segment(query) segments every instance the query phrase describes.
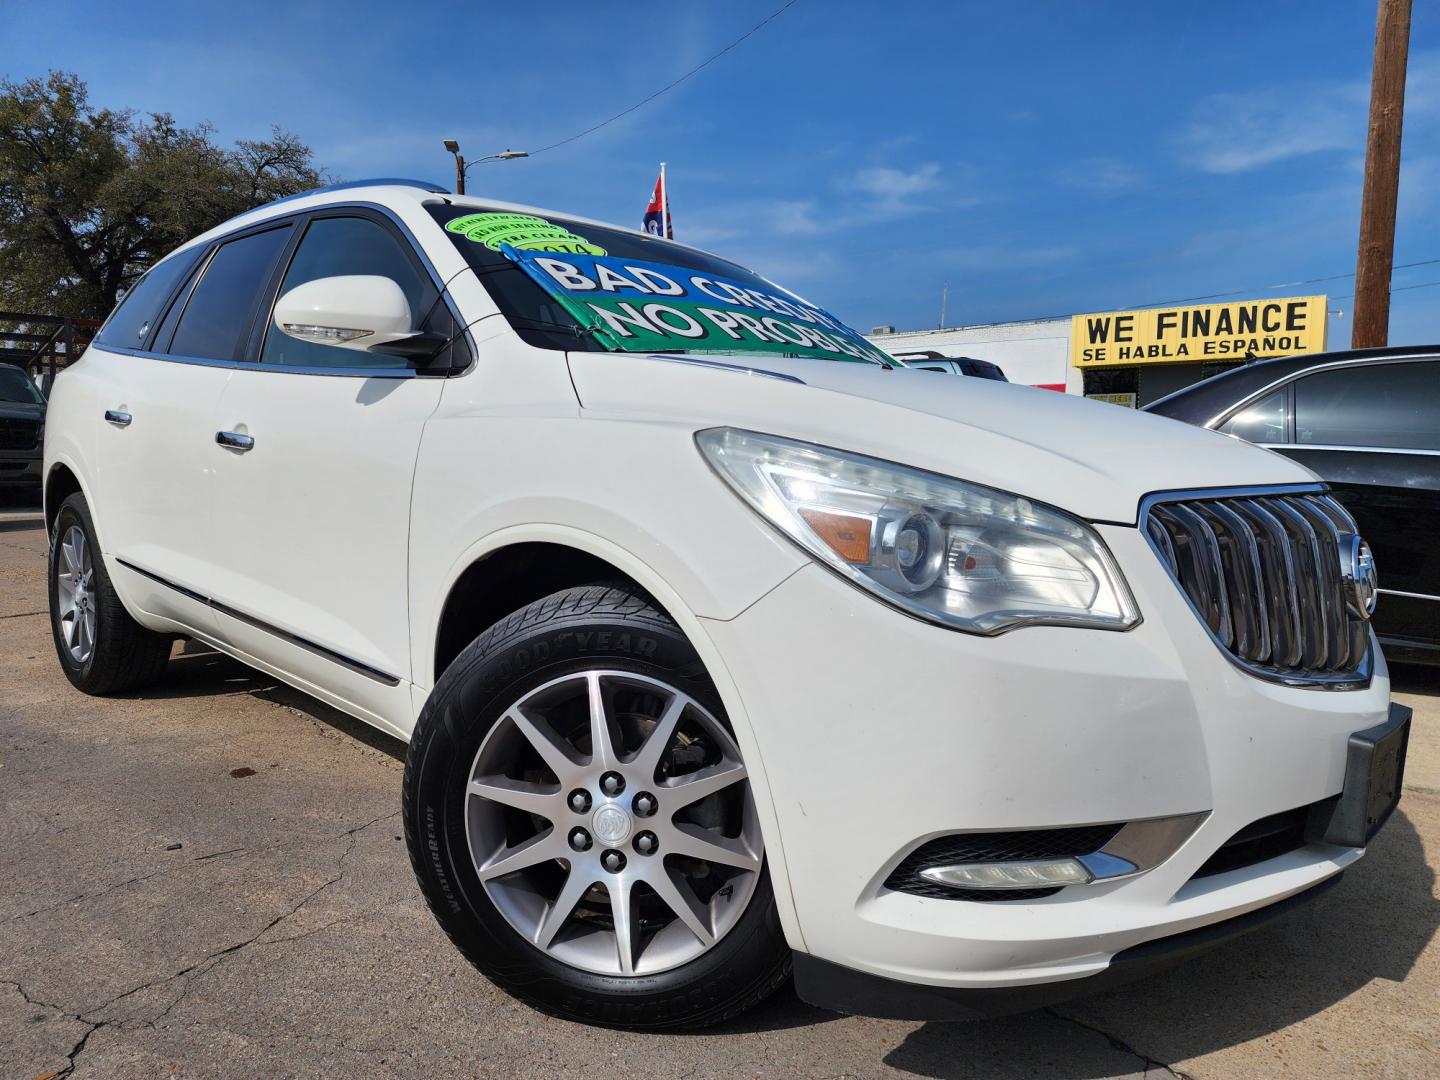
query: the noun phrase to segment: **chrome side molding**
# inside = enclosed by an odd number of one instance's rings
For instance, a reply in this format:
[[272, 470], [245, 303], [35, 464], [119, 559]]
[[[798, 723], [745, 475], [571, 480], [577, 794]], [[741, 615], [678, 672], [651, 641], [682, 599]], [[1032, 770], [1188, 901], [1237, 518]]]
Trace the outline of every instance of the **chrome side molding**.
[[238, 620], [363, 676], [388, 686], [398, 686], [400, 679], [333, 650], [250, 615], [215, 599], [194, 591], [117, 557], [116, 562], [134, 572], [214, 610]]

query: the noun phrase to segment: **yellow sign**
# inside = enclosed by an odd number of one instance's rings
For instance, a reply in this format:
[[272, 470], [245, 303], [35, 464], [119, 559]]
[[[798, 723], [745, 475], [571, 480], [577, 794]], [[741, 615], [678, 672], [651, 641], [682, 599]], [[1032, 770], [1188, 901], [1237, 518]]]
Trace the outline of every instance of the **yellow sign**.
[[1219, 304], [1076, 315], [1072, 317], [1071, 359], [1073, 367], [1082, 368], [1235, 360], [1304, 354], [1326, 350], [1327, 307], [1325, 295], [1231, 302]]
[[1105, 402], [1133, 409], [1137, 408], [1138, 393], [1093, 393], [1084, 395], [1086, 399]]

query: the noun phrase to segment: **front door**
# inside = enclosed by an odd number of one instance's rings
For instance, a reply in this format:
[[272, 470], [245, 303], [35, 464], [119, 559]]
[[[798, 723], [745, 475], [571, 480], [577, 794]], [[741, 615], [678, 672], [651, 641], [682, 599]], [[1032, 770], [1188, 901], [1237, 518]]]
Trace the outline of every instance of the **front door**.
[[[232, 374], [215, 415], [215, 430], [232, 438], [232, 445], [215, 448], [215, 533], [217, 572], [213, 593], [222, 634], [235, 648], [313, 692], [398, 733], [408, 729], [410, 664], [407, 583], [410, 501], [414, 468], [424, 425], [439, 403], [443, 379], [417, 374], [402, 357], [297, 340], [265, 318], [253, 336], [254, 363], [242, 363]], [[349, 275], [381, 275], [398, 283], [406, 294], [416, 330], [433, 326], [439, 311], [449, 315], [410, 242], [383, 219], [350, 209], [310, 218], [276, 295], [318, 278]]]

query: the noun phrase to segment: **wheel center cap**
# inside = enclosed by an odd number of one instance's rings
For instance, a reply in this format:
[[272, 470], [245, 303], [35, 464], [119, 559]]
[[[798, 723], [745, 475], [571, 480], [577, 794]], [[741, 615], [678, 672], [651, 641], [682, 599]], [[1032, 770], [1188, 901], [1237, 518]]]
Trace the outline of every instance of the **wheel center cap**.
[[629, 836], [632, 826], [631, 817], [626, 811], [614, 804], [605, 804], [596, 810], [592, 818], [592, 832], [604, 844], [613, 846], [622, 842]]

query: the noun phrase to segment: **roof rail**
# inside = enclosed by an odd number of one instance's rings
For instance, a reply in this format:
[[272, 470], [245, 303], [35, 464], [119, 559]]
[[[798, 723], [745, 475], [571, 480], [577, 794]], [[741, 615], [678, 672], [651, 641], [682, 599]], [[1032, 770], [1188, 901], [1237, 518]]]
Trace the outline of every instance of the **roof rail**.
[[376, 178], [338, 183], [301, 192], [274, 200], [262, 205], [270, 206], [305, 197], [353, 188], [379, 186], [396, 186], [411, 187], [434, 193], [448, 193], [448, 189], [431, 182], [404, 178]]

